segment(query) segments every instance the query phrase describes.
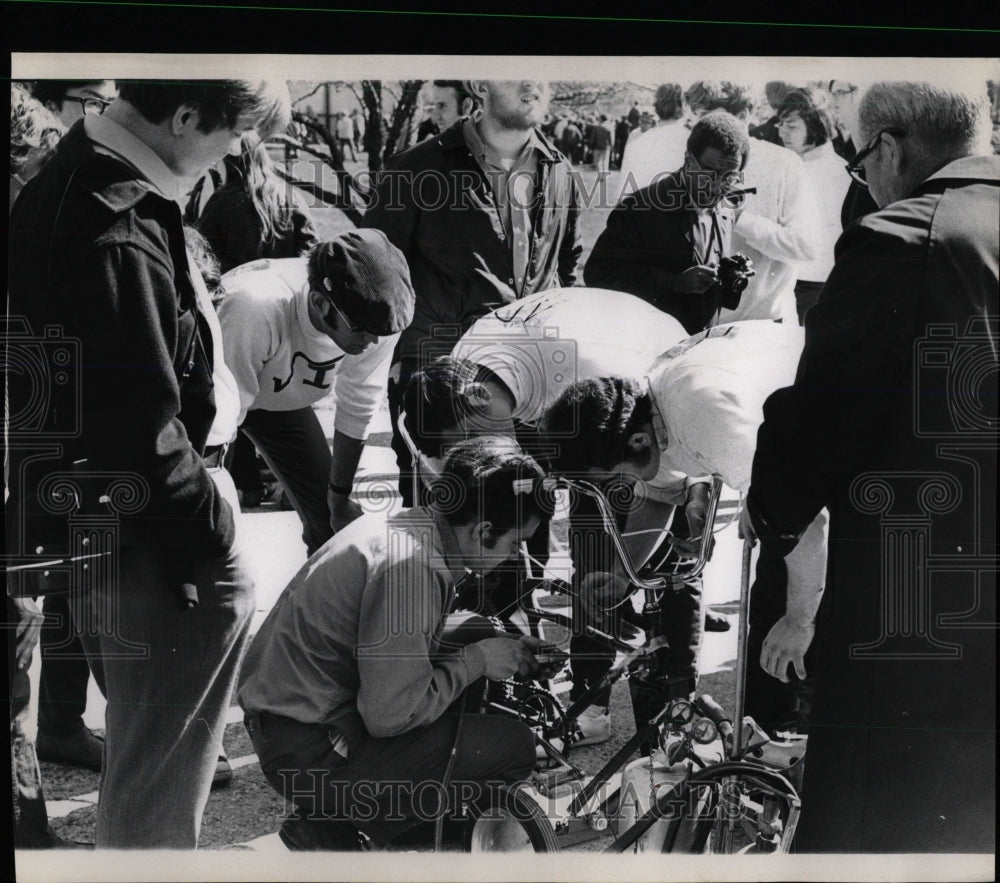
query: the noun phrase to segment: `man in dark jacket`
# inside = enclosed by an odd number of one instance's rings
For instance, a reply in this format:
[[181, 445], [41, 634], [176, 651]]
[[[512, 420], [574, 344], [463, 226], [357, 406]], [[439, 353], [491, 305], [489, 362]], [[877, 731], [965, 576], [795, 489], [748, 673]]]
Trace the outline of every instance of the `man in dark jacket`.
[[[870, 191], [880, 209], [851, 225], [837, 244], [835, 267], [806, 323], [806, 341], [794, 386], [774, 393], [765, 404], [748, 499], [752, 527], [768, 549], [783, 556], [789, 572], [786, 610], [764, 642], [761, 665], [781, 681], [807, 674], [802, 658], [816, 636], [815, 687], [797, 847], [812, 852], [991, 852], [995, 849], [996, 503], [1000, 159], [990, 155], [987, 97], [931, 83], [874, 83], [859, 105], [859, 131], [865, 142], [850, 170]], [[806, 573], [811, 552], [806, 525], [825, 507], [830, 511], [829, 562], [822, 592], [822, 572]]]
[[586, 285], [631, 293], [675, 317], [691, 335], [703, 330], [720, 305], [716, 271], [721, 257], [729, 254], [735, 211], [725, 203], [726, 193], [737, 186], [750, 149], [746, 128], [731, 115], [717, 111], [700, 119], [689, 136], [683, 167], [622, 200], [608, 218], [607, 226], [598, 239], [585, 268]]
[[212, 84], [127, 82], [105, 115], [88, 115], [68, 133], [45, 168], [27, 185], [10, 218], [8, 365], [29, 358], [40, 371], [10, 373], [10, 491], [7, 520], [8, 549], [31, 564], [74, 557], [77, 563], [15, 572], [11, 593], [44, 594], [61, 581], [97, 682], [107, 697], [105, 754], [96, 833], [98, 848], [194, 848], [218, 755], [227, 711], [254, 607], [252, 585], [243, 570], [235, 541], [235, 491], [220, 459], [234, 433], [239, 400], [222, 358], [221, 333], [205, 286], [185, 246], [180, 209], [181, 185], [239, 147], [241, 135], [257, 127], [264, 135], [288, 123], [288, 90], [257, 81], [221, 81]]
[[416, 300], [413, 323], [401, 334], [389, 386], [390, 413], [393, 420], [393, 444], [400, 470], [400, 489], [405, 505], [413, 505], [410, 455], [396, 427], [403, 390], [412, 373], [436, 355], [449, 353], [455, 341], [474, 321], [504, 303], [545, 289], [573, 286], [582, 248], [578, 223], [578, 196], [569, 164], [537, 128], [544, 118], [547, 102], [547, 84], [535, 81], [470, 81], [468, 90], [482, 102], [482, 112], [401, 154], [379, 181], [376, 202], [367, 212], [362, 226], [380, 228], [407, 259]]

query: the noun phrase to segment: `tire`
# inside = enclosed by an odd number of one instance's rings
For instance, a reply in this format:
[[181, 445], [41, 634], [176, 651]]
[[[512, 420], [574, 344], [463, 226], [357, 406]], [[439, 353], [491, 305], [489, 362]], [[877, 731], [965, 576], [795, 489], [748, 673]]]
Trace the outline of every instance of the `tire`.
[[560, 850], [553, 827], [540, 806], [523, 787], [501, 787], [490, 792], [488, 805], [470, 806], [464, 841], [465, 851], [470, 853], [493, 852], [555, 852]]
[[661, 851], [706, 854], [770, 854], [787, 851], [789, 845], [781, 835], [798, 821], [798, 795], [784, 778], [770, 771], [743, 764], [729, 763], [694, 775], [686, 784], [686, 816], [668, 829]]

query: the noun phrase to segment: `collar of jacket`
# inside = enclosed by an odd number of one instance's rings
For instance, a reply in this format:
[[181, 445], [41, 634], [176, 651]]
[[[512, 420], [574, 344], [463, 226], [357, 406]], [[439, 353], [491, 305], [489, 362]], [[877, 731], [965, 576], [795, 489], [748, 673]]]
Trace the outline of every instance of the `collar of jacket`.
[[136, 172], [122, 160], [98, 152], [85, 133], [82, 125], [76, 125], [61, 139], [59, 155], [70, 167], [77, 169], [76, 182], [110, 210], [117, 214], [130, 210], [143, 199], [151, 195], [166, 203], [170, 202], [149, 183], [138, 177]]
[[[439, 145], [445, 150], [468, 149], [463, 132], [464, 118], [458, 120], [455, 124], [437, 137]], [[533, 131], [534, 142], [540, 153], [539, 160], [551, 164], [559, 162], [560, 157], [552, 144], [536, 127]]]
[[945, 181], [978, 181], [990, 183], [1000, 183], [1000, 156], [992, 155], [971, 155], [954, 160], [936, 171], [917, 186], [914, 194], [924, 192]]

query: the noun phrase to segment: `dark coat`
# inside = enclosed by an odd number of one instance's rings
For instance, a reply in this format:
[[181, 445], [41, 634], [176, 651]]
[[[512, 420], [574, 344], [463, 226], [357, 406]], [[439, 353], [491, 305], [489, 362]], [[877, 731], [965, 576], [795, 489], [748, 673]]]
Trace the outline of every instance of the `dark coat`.
[[[380, 229], [407, 258], [416, 299], [413, 323], [401, 335], [398, 353], [405, 359], [419, 358], [421, 342], [430, 339], [435, 328], [457, 330], [446, 350], [479, 317], [514, 298], [514, 272], [512, 255], [490, 184], [465, 143], [462, 120], [442, 134], [419, 144], [399, 155], [379, 180], [375, 202], [366, 212], [362, 226]], [[568, 162], [540, 133], [543, 148], [538, 156], [538, 177], [532, 209], [532, 234], [528, 272], [521, 294], [526, 295], [551, 288], [573, 286], [582, 248], [578, 224], [579, 198]]]
[[[718, 302], [710, 291], [700, 295], [676, 292], [673, 288], [678, 274], [696, 264], [692, 233], [694, 213], [681, 183], [675, 172], [624, 198], [609, 215], [606, 227], [596, 242], [585, 268], [584, 276], [587, 286], [627, 292], [674, 316], [691, 335], [701, 331], [718, 308]], [[729, 253], [733, 221], [732, 209], [719, 209], [718, 215], [724, 255]]]
[[203, 466], [201, 456], [215, 413], [211, 332], [200, 314], [187, 261], [180, 208], [137, 178], [130, 168], [114, 158], [95, 152], [80, 123], [62, 139], [53, 158], [23, 190], [11, 213], [9, 248], [9, 308], [15, 334], [8, 337], [8, 358], [36, 363], [40, 373], [15, 371], [10, 373], [11, 439], [11, 497], [8, 503], [8, 540], [15, 539], [11, 553], [34, 549], [32, 530], [47, 538], [66, 534], [67, 514], [39, 513], [32, 501], [43, 478], [73, 470], [72, 462], [86, 458], [87, 472], [136, 473], [147, 486], [149, 499], [136, 515], [122, 515], [122, 524], [152, 532], [161, 543], [193, 555], [226, 553], [235, 537], [232, 512]]
[[995, 847], [996, 507], [1000, 158], [981, 156], [955, 161], [921, 184], [911, 196], [865, 217], [845, 231], [836, 248], [836, 265], [806, 323], [806, 342], [795, 385], [768, 398], [755, 456], [749, 506], [766, 545], [783, 551], [824, 505], [830, 509], [830, 552], [825, 592], [816, 625], [817, 685], [810, 730], [798, 848], [814, 852], [991, 852]]

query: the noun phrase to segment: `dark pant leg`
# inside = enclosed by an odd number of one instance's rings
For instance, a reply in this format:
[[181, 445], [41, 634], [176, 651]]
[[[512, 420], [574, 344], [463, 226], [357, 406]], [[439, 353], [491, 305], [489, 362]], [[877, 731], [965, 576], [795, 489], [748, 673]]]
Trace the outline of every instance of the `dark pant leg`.
[[43, 606], [45, 621], [40, 637], [41, 669], [39, 695], [38, 728], [50, 736], [72, 735], [84, 726], [82, 716], [86, 708], [87, 690], [90, 671], [82, 645], [73, 628], [67, 597], [53, 595], [45, 598]]
[[[243, 569], [239, 534], [236, 545], [224, 556], [192, 558], [189, 570], [196, 581], [199, 605], [191, 610], [178, 611], [176, 588], [168, 577], [168, 563], [180, 552], [166, 549], [153, 537], [144, 537], [120, 551], [117, 571], [70, 598], [73, 615], [94, 670], [107, 695], [105, 753], [96, 826], [97, 848], [136, 849], [144, 848], [195, 849], [222, 741], [226, 719], [255, 608], [252, 581]], [[207, 470], [229, 506], [237, 508], [235, 487], [225, 469]]]
[[256, 446], [287, 494], [303, 524], [303, 538], [310, 556], [333, 535], [327, 498], [327, 494], [332, 456], [325, 434], [313, 409], [307, 408], [280, 412], [257, 409], [248, 412], [241, 429]]
[[749, 627], [746, 651], [747, 655], [745, 713], [753, 717], [760, 726], [770, 733], [793, 726], [802, 731], [807, 725], [814, 683], [811, 673], [815, 662], [815, 652], [811, 647], [804, 659], [808, 677], [802, 682], [793, 675], [790, 683], [784, 683], [765, 672], [760, 663], [762, 645], [772, 627], [785, 614], [787, 591], [787, 569], [783, 558], [762, 546], [758, 557], [755, 581], [750, 591]]
[[403, 408], [403, 393], [410, 378], [417, 367], [415, 360], [405, 359], [399, 362], [400, 376], [398, 381], [390, 379], [387, 388], [387, 396], [392, 434], [390, 445], [396, 456], [396, 461], [399, 472], [398, 486], [404, 508], [411, 508], [418, 503], [414, 498], [413, 485], [413, 461], [409, 450], [398, 429], [398, 421]]
[[[611, 542], [603, 529], [599, 510], [592, 498], [571, 493], [569, 539], [571, 557], [574, 564], [573, 587], [578, 590], [584, 578], [590, 573], [615, 570], [617, 559]], [[590, 616], [578, 601], [574, 601], [573, 610], [574, 623], [581, 625], [575, 629], [570, 644], [572, 680], [571, 699], [576, 700], [588, 689], [596, 685], [612, 665], [615, 657], [615, 649], [605, 641], [582, 634], [582, 624], [590, 621]], [[609, 703], [611, 689], [606, 689], [596, 697], [594, 704], [606, 707]], [[616, 611], [613, 615], [612, 630], [616, 632], [620, 623], [620, 614]], [[627, 517], [627, 511], [618, 512], [618, 525], [621, 530]]]
[[321, 725], [304, 724], [274, 715], [262, 715], [249, 728], [262, 769], [271, 786], [309, 814], [349, 820], [381, 846], [419, 822], [433, 820], [440, 811], [441, 787], [461, 718], [461, 736], [452, 771], [449, 793], [475, 800], [492, 783], [512, 784], [526, 780], [535, 764], [534, 738], [526, 726], [513, 718], [447, 713], [431, 724], [394, 737], [376, 738], [367, 734], [359, 720], [336, 728], [348, 738], [348, 759], [332, 749], [329, 730]]
[[54, 837], [49, 827], [41, 778], [34, 743], [27, 732], [31, 687], [27, 669], [17, 670], [16, 665], [16, 647], [15, 628], [19, 618], [13, 600], [8, 596], [6, 600], [5, 624], [7, 628], [8, 656], [8, 682], [10, 713], [11, 788], [14, 847], [20, 849], [46, 848], [53, 845]]
[[264, 488], [257, 462], [257, 453], [253, 443], [241, 429], [233, 443], [230, 462], [228, 468], [237, 489], [244, 493], [251, 492], [261, 492]]

